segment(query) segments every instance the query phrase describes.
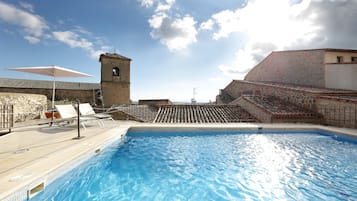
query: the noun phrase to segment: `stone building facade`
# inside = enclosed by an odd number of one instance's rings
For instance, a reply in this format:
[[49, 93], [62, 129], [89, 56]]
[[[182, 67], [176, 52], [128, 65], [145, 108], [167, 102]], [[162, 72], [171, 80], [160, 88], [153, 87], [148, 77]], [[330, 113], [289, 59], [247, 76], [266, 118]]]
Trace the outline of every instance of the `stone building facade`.
[[[247, 81], [243, 80], [234, 80], [229, 84], [222, 90], [221, 94], [216, 97], [216, 102], [219, 104], [225, 104], [230, 102], [224, 102], [222, 99], [234, 100], [238, 98], [243, 95], [266, 96], [273, 96], [283, 100], [300, 106], [306, 109], [315, 110], [316, 108], [316, 103], [317, 99], [321, 96], [357, 96], [357, 91], [343, 90], [326, 89], [322, 88], [306, 87], [302, 86], [280, 83], [258, 82]], [[229, 98], [223, 97], [225, 96], [229, 96]]]
[[101, 55], [99, 60], [101, 63], [101, 87], [103, 99], [104, 106], [109, 107], [116, 104], [131, 104], [130, 95], [130, 65], [131, 59], [115, 53], [113, 54], [107, 53]]
[[311, 50], [277, 51], [273, 52], [257, 65], [246, 75], [245, 80], [250, 81], [264, 81], [285, 83], [317, 87], [340, 89], [357, 90], [357, 85], [354, 78], [357, 77], [357, 50], [337, 49], [313, 49]]
[[249, 112], [259, 119], [264, 122], [272, 122], [264, 112], [253, 104], [247, 102], [241, 97], [248, 96], [273, 97], [300, 107], [322, 116], [322, 123], [335, 126], [357, 128], [357, 83], [355, 78], [357, 77], [357, 50], [335, 49], [317, 49], [313, 50], [305, 50], [283, 51], [273, 52], [257, 65], [246, 75], [245, 80], [234, 80], [222, 90], [216, 98], [216, 103], [221, 104], [237, 104], [249, 106]]
[[[268, 113], [259, 108], [255, 105], [246, 103], [241, 98], [245, 96], [253, 96], [270, 97], [272, 96], [283, 101], [296, 105], [304, 109], [312, 111], [322, 115], [323, 119], [322, 123], [330, 125], [354, 128], [357, 128], [357, 91], [345, 90], [338, 90], [322, 88], [307, 87], [303, 86], [277, 83], [261, 82], [256, 82], [240, 80], [233, 80], [230, 84], [225, 87], [216, 98], [216, 104], [237, 104], [241, 106], [262, 122], [273, 122]], [[290, 118], [282, 119], [280, 117], [279, 122], [288, 122], [292, 120]], [[304, 122], [295, 118], [294, 122]]]

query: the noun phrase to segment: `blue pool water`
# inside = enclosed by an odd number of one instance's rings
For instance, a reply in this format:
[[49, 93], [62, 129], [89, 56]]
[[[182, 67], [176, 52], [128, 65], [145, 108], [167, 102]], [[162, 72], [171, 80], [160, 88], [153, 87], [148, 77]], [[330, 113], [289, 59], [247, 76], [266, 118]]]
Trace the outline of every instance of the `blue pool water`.
[[295, 200], [357, 200], [357, 145], [356, 141], [341, 138], [325, 133], [298, 132], [276, 133], [272, 132], [261, 134], [238, 132], [128, 132], [124, 144], [116, 143], [46, 187], [44, 191], [34, 197], [31, 201], [44, 200], [65, 201], [102, 200], [106, 201], [129, 200]]

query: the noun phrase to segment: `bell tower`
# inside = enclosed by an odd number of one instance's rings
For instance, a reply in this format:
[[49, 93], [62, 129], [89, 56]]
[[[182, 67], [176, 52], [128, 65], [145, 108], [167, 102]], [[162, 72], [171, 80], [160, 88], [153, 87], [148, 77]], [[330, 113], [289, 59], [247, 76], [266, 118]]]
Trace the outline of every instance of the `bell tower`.
[[105, 107], [109, 107], [115, 104], [131, 104], [130, 97], [130, 65], [131, 59], [123, 56], [116, 53], [111, 54], [111, 53], [100, 54], [99, 62], [101, 62], [101, 86], [103, 98], [103, 102]]

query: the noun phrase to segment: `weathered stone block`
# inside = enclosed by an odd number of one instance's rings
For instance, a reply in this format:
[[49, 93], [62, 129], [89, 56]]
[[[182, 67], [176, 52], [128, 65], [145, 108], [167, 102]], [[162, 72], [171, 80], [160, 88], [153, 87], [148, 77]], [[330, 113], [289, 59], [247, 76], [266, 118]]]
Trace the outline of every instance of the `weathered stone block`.
[[14, 105], [14, 121], [17, 122], [22, 122], [27, 120], [43, 118], [46, 116], [44, 114], [47, 109], [47, 100], [46, 96], [42, 95], [35, 94], [13, 93], [0, 93], [0, 104], [3, 104]]

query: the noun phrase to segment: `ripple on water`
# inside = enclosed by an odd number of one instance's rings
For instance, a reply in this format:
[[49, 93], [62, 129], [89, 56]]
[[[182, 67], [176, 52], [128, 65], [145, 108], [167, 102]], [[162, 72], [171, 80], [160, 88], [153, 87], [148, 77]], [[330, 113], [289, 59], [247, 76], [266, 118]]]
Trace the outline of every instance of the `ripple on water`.
[[302, 134], [280, 134], [258, 135], [251, 134], [194, 136], [154, 137], [128, 137], [124, 145], [110, 147], [89, 161], [67, 174], [31, 200], [71, 200], [75, 201], [84, 200], [357, 200], [357, 177], [357, 145], [335, 140], [328, 136], [324, 136], [301, 133]]

